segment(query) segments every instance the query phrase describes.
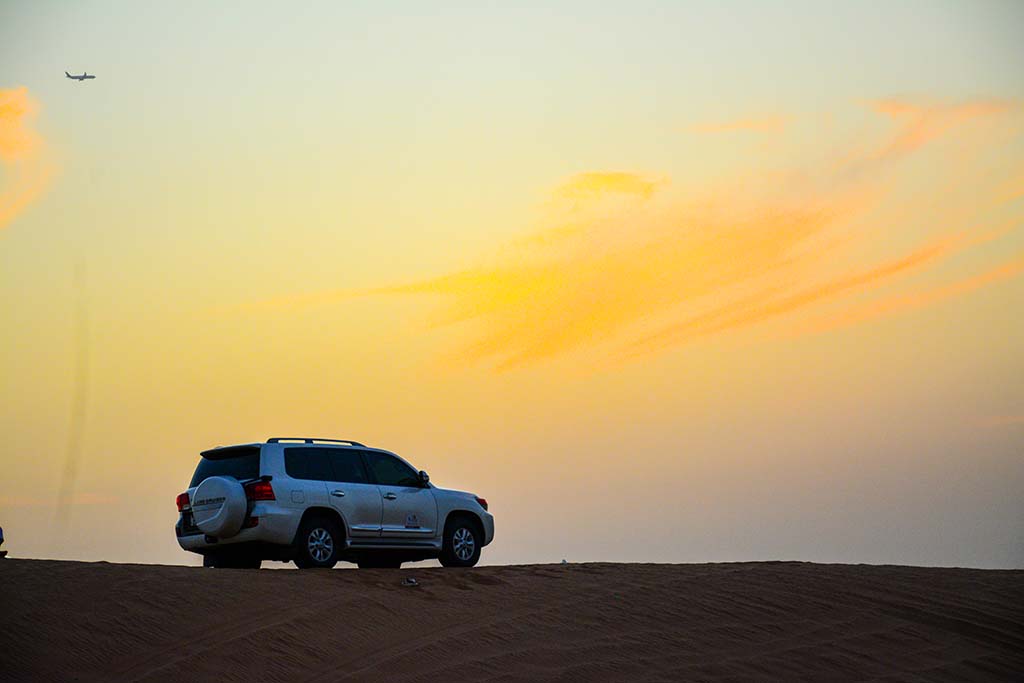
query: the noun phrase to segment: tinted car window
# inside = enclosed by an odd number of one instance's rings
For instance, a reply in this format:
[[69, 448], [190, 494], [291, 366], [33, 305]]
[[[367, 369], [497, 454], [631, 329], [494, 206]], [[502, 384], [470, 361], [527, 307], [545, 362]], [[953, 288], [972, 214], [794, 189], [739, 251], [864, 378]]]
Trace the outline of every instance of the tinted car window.
[[334, 480], [328, 449], [298, 447], [284, 449], [285, 469], [288, 476], [297, 479], [325, 481]]
[[368, 451], [365, 453], [369, 467], [377, 483], [382, 485], [401, 486], [420, 486], [418, 473], [396, 457], [383, 453]]
[[228, 457], [202, 457], [195, 471], [189, 487], [196, 487], [205, 479], [212, 476], [228, 476], [233, 477], [241, 481], [259, 478], [260, 452], [258, 448], [246, 449], [234, 449], [236, 453]]
[[367, 478], [359, 451], [344, 449], [329, 449], [329, 455], [333, 470], [332, 481], [354, 483], [367, 483]]

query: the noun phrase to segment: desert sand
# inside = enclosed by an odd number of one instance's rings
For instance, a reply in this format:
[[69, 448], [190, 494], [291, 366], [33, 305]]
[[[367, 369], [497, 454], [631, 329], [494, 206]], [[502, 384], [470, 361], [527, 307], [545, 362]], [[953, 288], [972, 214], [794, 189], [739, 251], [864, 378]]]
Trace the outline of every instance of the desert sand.
[[[1024, 673], [1024, 572], [891, 566], [833, 565], [782, 562], [690, 565], [586, 564], [484, 567], [467, 570], [415, 567], [398, 570], [269, 571], [0, 559], [0, 678], [19, 680], [258, 680], [262, 681], [615, 680], [818, 680], [1020, 680]], [[405, 577], [416, 577], [419, 587], [401, 586]]]

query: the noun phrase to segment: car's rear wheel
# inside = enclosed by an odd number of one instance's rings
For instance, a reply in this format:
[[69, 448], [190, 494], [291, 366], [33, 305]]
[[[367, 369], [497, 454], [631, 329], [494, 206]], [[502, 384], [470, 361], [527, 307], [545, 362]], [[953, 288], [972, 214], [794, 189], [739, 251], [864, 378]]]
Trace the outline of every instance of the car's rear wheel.
[[295, 564], [300, 568], [331, 568], [336, 564], [344, 544], [344, 533], [337, 523], [329, 517], [309, 517], [302, 525], [297, 536]]
[[442, 565], [446, 567], [471, 567], [477, 564], [480, 557], [483, 540], [483, 536], [479, 524], [467, 516], [460, 516], [449, 520], [446, 524], [444, 532], [442, 552], [439, 559]]

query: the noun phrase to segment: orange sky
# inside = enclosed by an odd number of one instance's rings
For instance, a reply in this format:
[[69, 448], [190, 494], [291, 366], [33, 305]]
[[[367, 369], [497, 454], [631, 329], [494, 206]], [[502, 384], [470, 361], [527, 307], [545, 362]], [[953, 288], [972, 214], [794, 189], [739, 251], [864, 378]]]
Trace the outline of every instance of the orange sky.
[[[774, 9], [738, 2], [547, 7], [351, 7], [315, 2], [289, 13], [256, 3], [244, 16], [221, 7], [65, 7], [13, 2], [0, 13], [0, 247], [0, 427], [7, 438], [0, 489], [0, 520], [13, 555], [152, 562], [193, 562], [174, 542], [174, 502], [205, 447], [285, 435], [351, 438], [394, 450], [430, 472], [433, 482], [485, 495], [498, 519], [498, 536], [483, 561], [787, 559], [1022, 567], [1024, 362], [1024, 66], [1014, 29], [1024, 18], [1015, 3], [982, 2], [953, 7], [794, 4]], [[96, 73], [93, 81], [69, 82], [63, 71]]]

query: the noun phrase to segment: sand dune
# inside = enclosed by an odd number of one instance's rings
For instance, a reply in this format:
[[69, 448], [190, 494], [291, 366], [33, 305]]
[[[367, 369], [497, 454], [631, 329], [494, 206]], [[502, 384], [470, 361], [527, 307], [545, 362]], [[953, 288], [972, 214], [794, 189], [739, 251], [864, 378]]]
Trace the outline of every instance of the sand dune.
[[[266, 680], [270, 681], [603, 680], [1020, 680], [1024, 667], [1024, 571], [1006, 571], [780, 563], [685, 565], [598, 564], [489, 567], [467, 570], [257, 571], [6, 559], [0, 562], [0, 678], [15, 680]], [[419, 588], [400, 586], [407, 575], [419, 579]]]

